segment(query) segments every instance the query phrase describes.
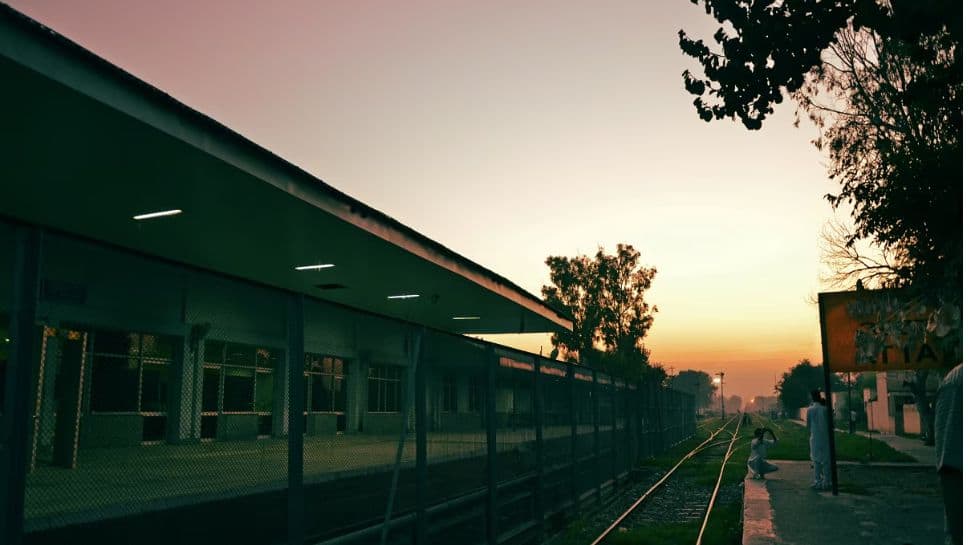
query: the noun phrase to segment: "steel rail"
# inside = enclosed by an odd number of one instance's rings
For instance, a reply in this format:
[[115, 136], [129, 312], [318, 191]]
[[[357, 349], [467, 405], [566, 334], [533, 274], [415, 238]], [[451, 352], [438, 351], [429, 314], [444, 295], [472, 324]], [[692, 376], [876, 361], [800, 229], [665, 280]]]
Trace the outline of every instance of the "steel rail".
[[736, 449], [733, 448], [738, 436], [743, 419], [739, 417], [738, 422], [735, 430], [722, 462], [719, 474], [711, 495], [711, 497], [704, 518], [700, 527], [697, 539], [694, 545], [701, 545], [706, 527], [713, 509], [722, 480], [727, 461], [734, 453]]
[[[669, 470], [652, 486], [641, 496], [622, 514], [593, 541], [590, 545], [599, 545], [643, 503], [647, 499], [666, 482], [669, 477], [685, 462], [690, 459], [703, 450], [714, 445], [710, 444], [731, 422], [734, 418], [738, 418], [738, 429], [740, 426], [740, 417], [733, 417], [715, 431], [711, 432], [709, 437], [689, 452]], [[734, 434], [736, 438], [737, 430]]]

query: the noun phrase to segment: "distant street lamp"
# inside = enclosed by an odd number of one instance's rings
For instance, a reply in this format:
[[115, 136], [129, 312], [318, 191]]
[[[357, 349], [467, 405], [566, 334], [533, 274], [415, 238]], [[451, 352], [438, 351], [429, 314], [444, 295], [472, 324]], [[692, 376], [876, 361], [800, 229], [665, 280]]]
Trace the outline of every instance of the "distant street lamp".
[[722, 422], [725, 418], [725, 413], [724, 396], [723, 387], [724, 377], [725, 373], [722, 371], [715, 374], [714, 382], [719, 386], [721, 401], [721, 414]]

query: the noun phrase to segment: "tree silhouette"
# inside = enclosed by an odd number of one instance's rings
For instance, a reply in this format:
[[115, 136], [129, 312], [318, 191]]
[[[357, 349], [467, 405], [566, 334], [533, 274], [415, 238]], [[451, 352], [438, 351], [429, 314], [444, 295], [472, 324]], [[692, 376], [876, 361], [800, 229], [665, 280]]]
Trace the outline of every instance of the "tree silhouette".
[[573, 332], [556, 332], [551, 340], [569, 359], [628, 378], [640, 378], [649, 364], [649, 351], [645, 344], [646, 335], [652, 325], [657, 308], [648, 304], [644, 298], [656, 274], [656, 268], [639, 266], [640, 254], [632, 245], [617, 244], [615, 256], [600, 248], [594, 257], [582, 255], [576, 257], [550, 256], [544, 261], [550, 270], [551, 285], [542, 286], [542, 294], [545, 301], [570, 316], [574, 324]]
[[698, 370], [682, 370], [669, 379], [669, 387], [694, 395], [695, 401], [695, 407], [698, 409], [707, 407], [711, 404], [715, 389], [715, 387], [712, 376], [706, 372]]
[[573, 330], [556, 332], [552, 337], [552, 342], [569, 361], [584, 363], [595, 350], [595, 345], [602, 342], [602, 337], [599, 327], [602, 321], [602, 309], [598, 300], [603, 289], [596, 262], [587, 256], [583, 255], [572, 258], [561, 256], [550, 256], [544, 261], [550, 270], [550, 279], [552, 284], [541, 288], [542, 296], [547, 303], [568, 315], [573, 322]]
[[[802, 359], [782, 375], [782, 377], [776, 385], [775, 390], [778, 394], [779, 402], [788, 417], [793, 418], [798, 416], [798, 409], [810, 405], [810, 394], [813, 389], [822, 389], [824, 385], [824, 374], [822, 365], [814, 365], [807, 359]], [[832, 391], [842, 390], [843, 386], [842, 382], [837, 376], [833, 376]]]
[[815, 144], [829, 153], [829, 174], [842, 188], [826, 198], [835, 206], [849, 205], [855, 226], [846, 242], [850, 246], [866, 238], [898, 257], [897, 284], [913, 286], [927, 303], [940, 305], [962, 301], [962, 5], [954, 0], [932, 0], [924, 2], [884, 2], [877, 0], [785, 0], [691, 0], [702, 5], [721, 25], [714, 37], [714, 48], [679, 31], [681, 49], [702, 64], [703, 78], [684, 71], [684, 83], [702, 120], [737, 118], [749, 129], [757, 129], [787, 93], [823, 132]]

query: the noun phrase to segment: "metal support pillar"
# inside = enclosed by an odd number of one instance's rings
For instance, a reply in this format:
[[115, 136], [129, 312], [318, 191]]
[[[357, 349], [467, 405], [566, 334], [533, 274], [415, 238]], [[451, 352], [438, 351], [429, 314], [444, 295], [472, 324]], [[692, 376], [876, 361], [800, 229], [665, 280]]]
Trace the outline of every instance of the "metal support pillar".
[[415, 483], [415, 545], [423, 545], [428, 542], [428, 531], [426, 507], [427, 503], [427, 479], [428, 475], [427, 460], [427, 432], [428, 428], [427, 407], [427, 390], [428, 372], [427, 365], [422, 361], [421, 354], [422, 339], [424, 333], [422, 329], [412, 335], [411, 344], [411, 356], [415, 371], [414, 401], [415, 405], [415, 472], [416, 476]]
[[304, 334], [304, 300], [302, 294], [290, 294], [287, 307], [287, 332], [288, 344], [287, 348], [288, 390], [289, 409], [288, 416], [288, 541], [289, 545], [302, 545], [304, 541], [304, 523], [305, 511], [303, 481], [304, 443], [304, 417], [305, 396], [303, 375], [305, 363]]
[[498, 493], [497, 424], [496, 403], [497, 357], [493, 348], [489, 347], [486, 351], [485, 363], [486, 367], [486, 430], [487, 452], [486, 471], [487, 477], [486, 518], [486, 544], [491, 545], [497, 545], [498, 539]]
[[544, 519], [544, 456], [543, 445], [544, 405], [542, 383], [541, 358], [533, 357], [534, 369], [533, 394], [533, 408], [535, 432], [535, 469], [534, 502], [534, 511], [537, 540], [541, 542], [545, 538]]
[[0, 520], [0, 542], [12, 545], [22, 544], [24, 525], [24, 509], [29, 427], [32, 368], [37, 359], [38, 344], [35, 324], [40, 275], [42, 232], [35, 228], [17, 226], [15, 236], [12, 304], [9, 335], [11, 342], [9, 349], [3, 412], [5, 416], [0, 422]]

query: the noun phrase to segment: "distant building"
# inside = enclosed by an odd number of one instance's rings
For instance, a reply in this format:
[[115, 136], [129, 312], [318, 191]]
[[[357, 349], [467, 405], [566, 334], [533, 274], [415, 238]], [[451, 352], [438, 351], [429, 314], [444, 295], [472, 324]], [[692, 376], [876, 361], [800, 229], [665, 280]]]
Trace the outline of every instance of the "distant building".
[[755, 396], [749, 404], [746, 410], [750, 412], [754, 412], [762, 414], [767, 414], [778, 410], [779, 404], [777, 396]]
[[[876, 373], [876, 390], [866, 389], [869, 393], [862, 394], [871, 400], [866, 409], [867, 413], [866, 417], [871, 423], [872, 429], [881, 433], [900, 434], [921, 434], [925, 431], [921, 429], [919, 415], [912, 392], [903, 384], [908, 373], [904, 371], [895, 371], [891, 372]], [[932, 397], [938, 387], [939, 377], [931, 374], [927, 382], [927, 390]]]

